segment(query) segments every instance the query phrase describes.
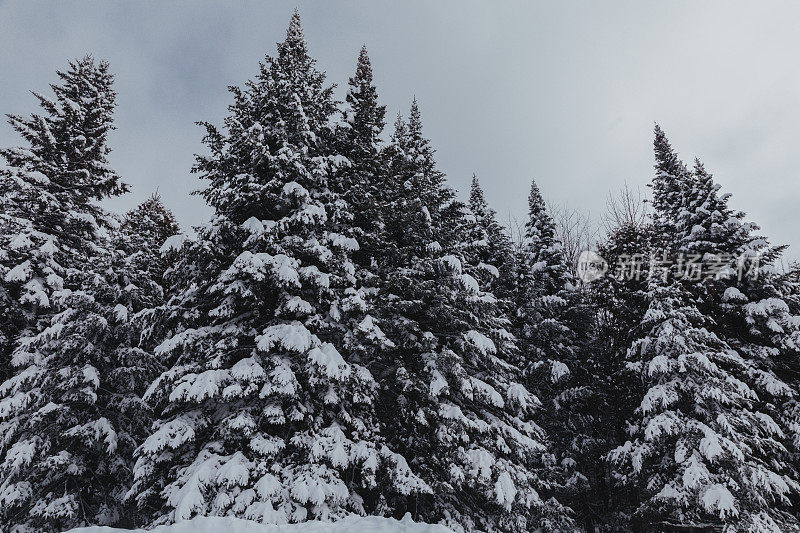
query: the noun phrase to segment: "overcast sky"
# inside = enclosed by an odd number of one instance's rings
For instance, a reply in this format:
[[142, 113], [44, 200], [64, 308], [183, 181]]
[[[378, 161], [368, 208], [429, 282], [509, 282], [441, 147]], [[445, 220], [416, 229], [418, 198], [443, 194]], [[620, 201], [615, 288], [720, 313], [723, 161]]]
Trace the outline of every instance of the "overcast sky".
[[[601, 215], [607, 193], [626, 183], [644, 186], [652, 175], [652, 128], [657, 120], [687, 162], [698, 156], [733, 198], [733, 205], [748, 212], [774, 243], [790, 243], [792, 258], [800, 258], [800, 195], [798, 135], [800, 120], [800, 2], [463, 2], [281, 2], [236, 2], [224, 8], [217, 2], [45, 2], [0, 0], [0, 113], [29, 113], [36, 103], [29, 90], [44, 90], [67, 60], [89, 53], [110, 61], [118, 91], [117, 130], [112, 137], [112, 163], [132, 187], [132, 193], [108, 203], [114, 210], [125, 211], [158, 190], [185, 227], [202, 222], [211, 212], [201, 199], [188, 193], [203, 185], [190, 171], [194, 154], [202, 149], [198, 119], [220, 123], [231, 100], [225, 87], [241, 84], [256, 73], [258, 61], [275, 50], [295, 6], [299, 8], [312, 54], [342, 95], [362, 43], [368, 46], [380, 94], [392, 120], [398, 111], [405, 113], [414, 94], [420, 103], [425, 132], [438, 150], [438, 162], [454, 186], [464, 192], [473, 172], [477, 172], [495, 209], [505, 218], [525, 216], [528, 181], [535, 177], [547, 199]], [[20, 141], [7, 124], [1, 124], [0, 146], [17, 145]]]

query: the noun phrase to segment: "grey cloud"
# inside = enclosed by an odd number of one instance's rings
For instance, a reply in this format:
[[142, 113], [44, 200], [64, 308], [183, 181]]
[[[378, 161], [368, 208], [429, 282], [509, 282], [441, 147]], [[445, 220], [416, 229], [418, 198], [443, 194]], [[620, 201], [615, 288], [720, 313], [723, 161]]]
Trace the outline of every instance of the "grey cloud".
[[[697, 2], [418, 2], [273, 2], [220, 4], [216, 2], [43, 2], [3, 1], [0, 7], [0, 112], [31, 112], [35, 103], [28, 90], [43, 90], [66, 60], [90, 52], [111, 62], [119, 93], [118, 128], [113, 137], [112, 162], [133, 186], [133, 193], [108, 204], [121, 212], [142, 200], [157, 188], [185, 226], [199, 223], [210, 214], [200, 199], [187, 194], [203, 185], [190, 172], [195, 152], [202, 150], [197, 120], [221, 121], [229, 101], [226, 85], [242, 83], [256, 72], [257, 63], [281, 39], [292, 9], [299, 6], [310, 48], [341, 93], [362, 43], [368, 44], [382, 97], [392, 115], [406, 111], [413, 94], [420, 101], [426, 132], [438, 150], [438, 161], [455, 187], [465, 190], [473, 170], [478, 172], [497, 211], [524, 218], [527, 184], [534, 175], [548, 198], [600, 215], [608, 191], [627, 183], [645, 185], [652, 174], [652, 122], [660, 122], [684, 158], [701, 157], [726, 190], [734, 193], [733, 203], [761, 225], [773, 241], [800, 247], [800, 214], [793, 204], [800, 195], [795, 127], [800, 120], [800, 79], [796, 59], [800, 5], [791, 3]], [[0, 146], [19, 143], [9, 126], [1, 126]]]

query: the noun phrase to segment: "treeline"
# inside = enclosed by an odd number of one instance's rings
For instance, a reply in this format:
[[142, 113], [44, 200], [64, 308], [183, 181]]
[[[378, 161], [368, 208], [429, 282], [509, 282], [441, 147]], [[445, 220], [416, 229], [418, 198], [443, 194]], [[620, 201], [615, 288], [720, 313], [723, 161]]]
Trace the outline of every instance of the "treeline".
[[205, 150], [193, 169], [207, 184], [200, 194], [215, 211], [212, 219], [187, 238], [157, 196], [120, 218], [97, 204], [128, 189], [106, 159], [116, 97], [108, 65], [89, 57], [70, 63], [31, 117], [8, 116], [25, 146], [0, 150], [6, 164], [0, 171], [0, 520], [3, 531], [60, 531], [87, 524], [146, 527], [205, 515], [227, 515], [275, 524], [367, 514], [445, 523], [456, 531], [672, 530], [723, 526], [731, 531], [798, 531], [800, 272], [776, 268], [784, 248], [771, 246], [729, 203], [701, 162], [685, 165], [656, 126], [656, 168], [647, 218], [629, 195], [599, 247], [598, 279], [578, 279], [536, 183], [531, 186], [523, 240], [513, 243], [474, 177], [468, 203], [459, 202], [438, 168], [415, 101], [384, 143], [386, 111], [379, 101], [366, 48], [362, 50], [344, 102], [335, 102], [332, 89], [310, 55], [295, 12], [284, 39], [247, 85], [231, 88], [233, 100], [223, 126], [205, 124]]

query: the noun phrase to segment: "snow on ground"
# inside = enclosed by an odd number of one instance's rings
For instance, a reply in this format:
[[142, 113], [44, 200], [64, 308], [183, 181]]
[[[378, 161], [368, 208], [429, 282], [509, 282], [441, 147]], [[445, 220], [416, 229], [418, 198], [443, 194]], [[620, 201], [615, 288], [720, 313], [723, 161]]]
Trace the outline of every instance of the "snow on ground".
[[[307, 522], [299, 524], [281, 525], [265, 525], [250, 521], [228, 517], [199, 517], [169, 526], [161, 526], [148, 531], [147, 533], [453, 533], [450, 529], [443, 526], [412, 522], [409, 514], [401, 520], [376, 517], [362, 517], [352, 516], [336, 522]], [[68, 533], [145, 533], [145, 530], [126, 530], [107, 527], [94, 526], [70, 530]]]

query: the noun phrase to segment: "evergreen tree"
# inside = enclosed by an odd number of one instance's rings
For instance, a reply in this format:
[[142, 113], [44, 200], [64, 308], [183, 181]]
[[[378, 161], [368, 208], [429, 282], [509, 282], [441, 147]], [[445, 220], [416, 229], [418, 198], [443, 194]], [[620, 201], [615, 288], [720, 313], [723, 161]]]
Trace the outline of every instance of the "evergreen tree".
[[[655, 219], [658, 226], [674, 228], [673, 240], [662, 246], [665, 258], [676, 257], [678, 268], [659, 268], [650, 279], [647, 298], [649, 307], [642, 324], [644, 335], [632, 344], [630, 369], [644, 382], [646, 391], [630, 422], [630, 440], [612, 452], [610, 458], [622, 467], [619, 471], [623, 481], [638, 488], [640, 499], [634, 518], [643, 528], [663, 522], [686, 526], [706, 523], [726, 525], [733, 530], [780, 531], [799, 527], [789, 511], [789, 496], [800, 488], [790, 467], [784, 442], [787, 431], [772, 403], [791, 395], [791, 389], [774, 374], [770, 358], [778, 354], [771, 349], [743, 342], [741, 331], [753, 331], [754, 322], [750, 328], [727, 327], [728, 315], [719, 303], [748, 300], [738, 286], [745, 279], [736, 275], [737, 257], [744, 257], [748, 265], [766, 242], [749, 234], [755, 227], [741, 223], [742, 215], [727, 208], [727, 197], [717, 195], [718, 187], [698, 163], [693, 173], [682, 181], [681, 189], [670, 198], [654, 198]], [[693, 275], [686, 263], [692, 253], [716, 266], [713, 275]], [[773, 301], [756, 303], [755, 312], [782, 309], [786, 306]], [[657, 170], [666, 165], [673, 152], [657, 149]], [[666, 194], [654, 186], [654, 194]]]
[[[10, 272], [13, 268], [27, 260], [29, 253], [24, 237], [16, 242], [12, 239], [19, 235], [24, 235], [30, 231], [28, 220], [25, 215], [23, 190], [25, 190], [24, 182], [16, 179], [12, 173], [4, 169], [0, 169], [0, 380], [4, 381], [12, 372], [11, 357], [18, 337], [25, 327], [34, 321], [34, 316], [28, 308], [39, 309], [25, 303], [20, 297], [21, 286], [15, 278], [18, 274]], [[49, 306], [49, 297], [46, 302]]]
[[649, 185], [652, 189], [652, 197], [653, 213], [659, 223], [659, 231], [665, 234], [665, 241], [661, 244], [666, 244], [675, 232], [674, 224], [676, 224], [682, 203], [683, 193], [687, 182], [691, 181], [690, 172], [684, 162], [680, 160], [661, 127], [657, 123], [654, 128], [654, 148], [656, 160], [655, 175]]
[[592, 385], [581, 357], [582, 331], [587, 330], [591, 319], [578, 291], [553, 220], [549, 213], [536, 183], [532, 181], [529, 199], [529, 217], [525, 226], [525, 234], [516, 258], [516, 277], [513, 296], [515, 305], [514, 328], [523, 355], [527, 386], [544, 402], [542, 421], [559, 464], [553, 468], [553, 477], [558, 481], [561, 500], [580, 508], [586, 500], [579, 496], [586, 490], [586, 476], [579, 468], [580, 453], [586, 445], [584, 441], [587, 431], [585, 416], [586, 387]]
[[374, 364], [381, 394], [380, 416], [388, 439], [432, 489], [432, 494], [389, 502], [396, 516], [410, 510], [420, 521], [443, 521], [458, 530], [514, 531], [535, 527], [557, 530], [570, 522], [566, 512], [550, 495], [549, 469], [553, 459], [542, 443], [544, 434], [531, 417], [540, 401], [522, 386], [517, 351], [505, 317], [498, 307], [497, 299], [477, 281], [498, 267], [482, 265], [465, 228], [473, 233], [483, 231], [464, 218], [464, 206], [455, 201], [453, 191], [445, 185], [443, 174], [436, 168], [433, 149], [423, 136], [419, 109], [414, 101], [408, 123], [399, 118], [387, 154], [387, 205], [383, 205], [386, 241], [381, 267], [386, 279], [379, 292], [380, 314], [387, 334], [395, 346]]
[[692, 293], [703, 311], [714, 318], [715, 324], [712, 330], [746, 358], [752, 367], [750, 371], [751, 385], [758, 395], [757, 409], [778, 421], [782, 435], [777, 440], [792, 452], [780, 450], [770, 459], [777, 470], [779, 464], [795, 480], [799, 480], [796, 457], [800, 435], [800, 418], [797, 405], [797, 376], [800, 369], [800, 314], [792, 308], [791, 286], [787, 286], [778, 274], [776, 264], [786, 247], [769, 245], [767, 239], [755, 233], [760, 229], [756, 224], [743, 222], [745, 215], [728, 207], [729, 194], [719, 194], [720, 187], [700, 162], [695, 161], [693, 186], [688, 193], [681, 225], [685, 229], [680, 251], [686, 256], [702, 257], [708, 265], [709, 274], [701, 286], [693, 286]]
[[315, 68], [295, 13], [276, 57], [266, 57], [257, 76], [245, 89], [232, 89], [235, 98], [223, 132], [208, 124], [206, 140], [211, 155], [198, 157], [197, 169], [210, 185], [201, 193], [215, 210], [214, 218], [180, 249], [181, 260], [167, 277], [176, 282], [176, 295], [168, 305], [178, 326], [156, 351], [175, 364], [153, 383], [146, 396], [159, 417], [152, 434], [139, 449], [131, 498], [158, 523], [185, 519], [197, 515], [232, 515], [269, 523], [297, 522], [366, 512], [365, 497], [375, 491], [409, 494], [427, 488], [383, 442], [372, 416], [375, 382], [366, 368], [354, 362], [363, 342], [384, 343], [386, 338], [364, 310], [364, 298], [355, 285], [355, 268], [349, 256], [359, 245], [353, 237], [336, 231], [352, 220], [348, 205], [329, 183], [343, 157], [333, 151], [331, 116], [336, 110], [322, 73]]
[[5, 527], [43, 531], [60, 531], [80, 525], [126, 523], [119, 504], [131, 470], [126, 460], [135, 445], [136, 417], [142, 406], [134, 391], [141, 368], [150, 364], [146, 355], [126, 344], [128, 308], [122, 304], [124, 288], [116, 282], [109, 233], [118, 223], [95, 202], [128, 189], [108, 164], [107, 134], [113, 127], [114, 92], [108, 65], [85, 57], [58, 74], [61, 83], [52, 85], [55, 100], [37, 94], [43, 113], [29, 118], [10, 116], [11, 125], [27, 140], [29, 147], [0, 150], [9, 166], [4, 188], [15, 190], [9, 218], [13, 232], [2, 234], [9, 244], [4, 260], [11, 264], [4, 277], [17, 309], [24, 310], [26, 321], [13, 352], [14, 375], [0, 385], [0, 514]]
[[[172, 212], [163, 205], [160, 196], [156, 193], [125, 215], [118, 231], [114, 233], [115, 261], [115, 271], [120, 273], [119, 282], [125, 290], [125, 304], [129, 309], [130, 345], [138, 347], [148, 353], [153, 353], [158, 344], [171, 332], [175, 325], [175, 320], [170, 316], [168, 302], [172, 295], [172, 281], [167, 274], [171, 270], [170, 265], [178, 261], [177, 253], [170, 246], [170, 239], [179, 240], [183, 238], [179, 233], [180, 228]], [[161, 360], [159, 365], [148, 370], [158, 370], [157, 374], [149, 377], [148, 385], [158, 374], [170, 366], [168, 361]], [[142, 412], [149, 417], [153, 414], [147, 409]]]
[[[39, 311], [49, 309], [52, 291], [61, 289], [62, 270], [81, 263], [72, 260], [68, 250], [79, 245], [86, 221], [79, 220], [78, 211], [72, 209], [72, 203], [79, 202], [86, 214], [100, 218], [106, 216], [89, 205], [88, 200], [119, 194], [127, 190], [105, 166], [105, 121], [113, 108], [113, 93], [103, 94], [103, 86], [102, 73], [88, 73], [89, 58], [73, 63], [69, 71], [59, 73], [63, 85], [52, 85], [56, 101], [34, 92], [44, 113], [29, 118], [9, 114], [9, 123], [31, 146], [0, 149], [0, 154], [6, 161], [8, 168], [0, 170], [0, 201], [3, 207], [0, 219], [0, 308], [4, 311], [0, 326], [0, 378], [10, 374], [10, 355], [14, 348], [16, 337], [25, 333], [36, 322]], [[87, 103], [71, 105], [84, 96]], [[63, 247], [55, 250], [56, 240], [63, 242]], [[92, 87], [99, 82], [99, 89]]]
[[[383, 173], [381, 154], [382, 141], [380, 137], [385, 126], [385, 106], [379, 105], [377, 90], [373, 82], [372, 68], [365, 45], [361, 50], [357, 62], [355, 75], [349, 79], [343, 118], [337, 137], [341, 154], [347, 158], [349, 164], [343, 165], [333, 185], [350, 205], [353, 216], [352, 227], [360, 246], [353, 254], [355, 262], [360, 266], [359, 273], [366, 275], [370, 273], [375, 259], [380, 253], [382, 226], [380, 205], [383, 201]], [[368, 285], [375, 284], [366, 279]]]
[[786, 450], [779, 442], [783, 432], [773, 418], [756, 409], [757, 394], [747, 382], [752, 366], [748, 361], [708, 329], [710, 322], [691, 302], [690, 295], [675, 285], [664, 287], [655, 281], [649, 295], [651, 303], [644, 325], [650, 327], [648, 334], [633, 345], [633, 354], [640, 358], [631, 368], [644, 379], [648, 388], [631, 422], [631, 439], [611, 453], [611, 459], [625, 466], [621, 470], [624, 481], [639, 485], [642, 499], [636, 511], [636, 521], [642, 526], [664, 522], [686, 526], [713, 523], [733, 524], [738, 530], [761, 531], [781, 531], [798, 526], [784, 509], [789, 493], [797, 488], [797, 483], [790, 477], [780, 459]]
[[515, 330], [521, 349], [529, 363], [535, 391], [544, 398], [556, 398], [557, 383], [569, 376], [570, 370], [567, 363], [576, 357], [577, 337], [571, 326], [569, 314], [570, 304], [575, 303], [574, 280], [556, 233], [555, 223], [547, 211], [547, 207], [535, 182], [532, 182], [529, 198], [529, 217], [525, 227], [525, 235], [517, 261], [517, 276], [515, 292], [516, 313]]
[[126, 257], [128, 268], [138, 273], [143, 279], [154, 282], [163, 290], [164, 276], [168, 267], [167, 260], [161, 252], [161, 248], [168, 238], [178, 234], [180, 229], [174, 216], [163, 204], [160, 196], [156, 193], [147, 200], [125, 215], [119, 234], [120, 238], [119, 247]]
[[641, 335], [641, 327], [647, 308], [649, 260], [654, 240], [653, 225], [645, 220], [626, 220], [611, 228], [597, 252], [607, 263], [607, 274], [589, 285], [588, 294], [592, 315], [588, 341], [580, 357], [581, 364], [573, 371], [573, 378], [583, 395], [574, 398], [571, 408], [572, 423], [583, 428], [575, 442], [577, 470], [587, 476], [586, 490], [578, 490], [573, 508], [584, 517], [587, 531], [601, 525], [614, 528], [624, 528], [628, 526], [624, 518], [630, 511], [636, 495], [615, 482], [612, 470], [604, 459], [609, 452], [627, 439], [626, 421], [630, 419], [642, 395], [641, 380], [627, 370], [630, 345]]
[[516, 270], [513, 246], [506, 230], [497, 220], [496, 212], [489, 207], [477, 176], [473, 175], [470, 188], [468, 207], [475, 220], [472, 226], [471, 246], [479, 266], [490, 274], [490, 282], [482, 288], [505, 300], [503, 307], [504, 311], [510, 315], [513, 307], [512, 295]]

